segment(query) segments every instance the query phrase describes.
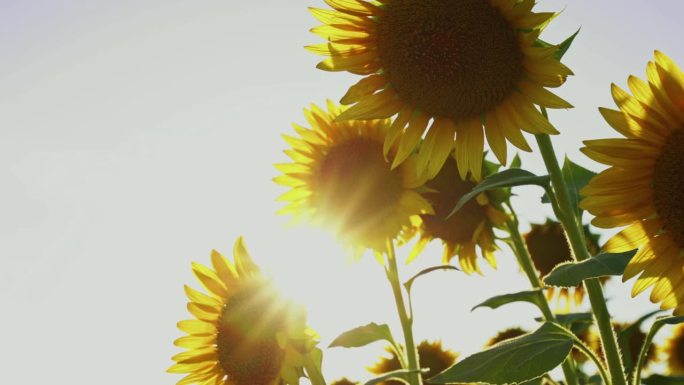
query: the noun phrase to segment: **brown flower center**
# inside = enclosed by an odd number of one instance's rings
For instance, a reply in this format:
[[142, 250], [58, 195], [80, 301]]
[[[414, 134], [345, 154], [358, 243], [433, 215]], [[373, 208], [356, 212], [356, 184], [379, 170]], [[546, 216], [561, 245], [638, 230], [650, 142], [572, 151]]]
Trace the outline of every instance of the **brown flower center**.
[[[421, 366], [424, 370], [421, 374], [424, 384], [432, 385], [426, 380], [445, 370], [456, 362], [458, 355], [452, 351], [443, 349], [440, 343], [431, 343], [427, 341], [422, 341], [417, 347], [418, 356], [420, 357]], [[401, 364], [393, 350], [387, 350], [391, 352], [391, 358], [382, 358], [380, 362], [369, 368], [372, 373], [378, 375], [397, 370], [402, 368]], [[402, 385], [403, 382], [392, 380], [379, 382], [379, 385]]]
[[657, 212], [663, 222], [665, 231], [669, 234], [680, 248], [684, 248], [684, 127], [674, 132], [669, 138], [655, 164], [654, 175], [655, 204]]
[[392, 86], [403, 100], [428, 114], [457, 120], [478, 116], [489, 110], [503, 100], [514, 88], [523, 73], [522, 58], [515, 30], [500, 12], [487, 0], [462, 0], [456, 1], [434, 0], [394, 0], [386, 3], [385, 13], [379, 21], [377, 39], [378, 55], [383, 68]]
[[532, 224], [531, 231], [525, 235], [525, 240], [528, 250], [536, 268], [542, 277], [551, 272], [555, 266], [561, 263], [573, 260], [566, 237], [560, 224], [555, 222], [548, 222], [544, 225]]
[[402, 192], [402, 178], [398, 169], [393, 170], [383, 156], [382, 143], [366, 138], [356, 138], [332, 147], [323, 162], [317, 175], [318, 186], [315, 190], [319, 199], [319, 208], [322, 214], [337, 223], [343, 231], [361, 232], [366, 229], [379, 225], [395, 211]]
[[270, 286], [261, 284], [248, 286], [231, 297], [225, 306], [218, 323], [217, 341], [219, 362], [228, 379], [237, 385], [272, 385], [279, 377], [284, 355], [284, 350], [280, 348], [276, 339], [277, 332], [284, 329], [285, 313], [288, 309], [278, 302], [278, 296]]
[[423, 194], [430, 203], [434, 209], [435, 215], [421, 215], [424, 225], [424, 233], [429, 236], [441, 239], [450, 245], [459, 245], [471, 241], [475, 231], [482, 221], [486, 220], [486, 214], [485, 207], [478, 204], [475, 199], [469, 201], [456, 213], [447, 219], [461, 197], [472, 190], [475, 184], [469, 181], [462, 181], [459, 176], [456, 163], [453, 158], [449, 158], [438, 175], [427, 183], [428, 188], [435, 191]]
[[505, 341], [522, 336], [528, 333], [524, 330], [518, 327], [510, 328], [499, 332], [486, 343], [486, 347], [490, 347], [495, 345], [501, 342]]

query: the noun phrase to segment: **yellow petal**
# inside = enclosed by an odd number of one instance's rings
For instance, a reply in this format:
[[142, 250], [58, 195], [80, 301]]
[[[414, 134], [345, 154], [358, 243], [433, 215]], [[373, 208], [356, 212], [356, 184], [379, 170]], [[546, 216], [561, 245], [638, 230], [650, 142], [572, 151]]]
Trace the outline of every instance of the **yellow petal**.
[[377, 119], [388, 118], [400, 111], [403, 106], [403, 102], [399, 99], [393, 90], [389, 89], [385, 89], [380, 92], [362, 97], [359, 102], [345, 111], [337, 117], [336, 121], [343, 121], [357, 119]]
[[253, 261], [250, 255], [245, 246], [243, 237], [238, 237], [234, 245], [233, 252], [237, 271], [240, 277], [248, 277], [259, 273], [259, 268]]
[[394, 169], [404, 161], [413, 152], [427, 127], [430, 117], [423, 114], [416, 114], [408, 124], [408, 126], [400, 139], [397, 152], [392, 162], [392, 168]]
[[237, 272], [233, 264], [229, 261], [221, 254], [217, 250], [212, 250], [211, 255], [212, 266], [220, 279], [221, 279], [227, 288], [235, 287], [237, 276]]
[[192, 266], [193, 272], [204, 288], [213, 293], [217, 296], [221, 298], [225, 298], [227, 294], [227, 291], [225, 286], [215, 272], [204, 266], [193, 261]]
[[211, 335], [217, 333], [216, 327], [211, 323], [199, 320], [184, 320], [177, 323], [177, 326], [180, 330], [192, 335]]
[[346, 94], [341, 98], [340, 103], [347, 105], [352, 104], [359, 101], [362, 97], [373, 94], [373, 93], [382, 88], [387, 84], [387, 78], [383, 75], [375, 74], [363, 78], [358, 82], [350, 87]]
[[507, 147], [505, 135], [502, 129], [499, 125], [496, 119], [496, 115], [494, 113], [490, 113], [487, 117], [485, 124], [485, 132], [488, 144], [500, 163], [505, 166], [507, 162]]

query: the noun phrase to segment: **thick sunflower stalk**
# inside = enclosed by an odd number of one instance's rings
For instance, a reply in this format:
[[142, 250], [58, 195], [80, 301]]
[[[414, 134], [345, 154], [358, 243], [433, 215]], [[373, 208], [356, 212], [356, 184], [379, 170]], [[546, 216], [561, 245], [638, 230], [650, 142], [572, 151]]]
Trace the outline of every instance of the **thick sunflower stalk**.
[[[625, 138], [585, 141], [584, 154], [610, 167], [597, 175], [567, 160], [561, 168], [549, 136], [558, 134], [545, 109], [573, 107], [548, 89], [561, 86], [573, 72], [561, 62], [576, 34], [556, 45], [539, 38], [556, 13], [534, 11], [534, 0], [324, 0], [329, 7], [309, 9], [320, 24], [311, 30], [326, 41], [306, 47], [326, 57], [317, 67], [326, 71], [345, 71], [361, 77], [339, 100], [303, 110], [308, 127], [294, 124], [294, 135], [284, 135], [290, 162], [276, 165], [281, 174], [273, 180], [289, 189], [278, 199], [286, 203], [280, 213], [330, 229], [355, 258], [370, 250], [383, 266], [397, 310], [404, 341], [397, 343], [388, 325], [372, 323], [343, 332], [330, 346], [360, 347], [383, 339], [393, 357], [370, 368], [374, 384], [524, 383], [530, 385], [556, 382], [548, 372], [562, 366], [565, 384], [641, 385], [641, 372], [654, 359], [653, 336], [661, 327], [684, 322], [684, 98], [684, 76], [673, 60], [658, 51], [647, 67], [647, 81], [629, 77], [630, 93], [613, 85], [612, 93], [619, 110], [600, 109], [605, 120]], [[297, 384], [303, 376], [314, 385], [325, 385], [316, 334], [306, 326], [304, 309], [280, 298], [254, 263], [239, 238], [233, 263], [216, 252], [212, 254], [212, 269], [196, 264], [192, 268], [207, 294], [186, 287], [192, 319], [177, 325], [188, 334], [175, 342], [187, 351], [175, 355], [171, 372], [187, 374], [178, 384], [255, 385]], [[519, 301], [535, 304], [542, 315], [539, 328], [531, 332], [510, 328], [487, 343], [484, 350], [462, 360], [439, 343], [416, 343], [410, 285], [435, 270], [449, 269], [481, 274], [480, 260], [496, 268], [496, 255], [504, 242], [510, 245], [520, 267], [530, 282], [531, 290], [492, 297], [479, 305], [493, 308]], [[638, 275], [633, 295], [652, 287], [651, 300], [675, 315], [657, 319], [647, 334], [640, 329], [650, 313], [631, 324], [616, 324], [610, 317], [602, 285], [611, 275], [627, 279]], [[510, 200], [513, 187], [532, 184], [541, 187], [556, 217], [525, 232]], [[395, 244], [402, 246], [416, 239], [406, 262], [423, 257], [425, 246], [435, 239], [443, 243], [442, 264], [425, 269], [402, 284]], [[549, 175], [535, 175], [520, 168], [519, 157], [508, 166], [508, 142], [526, 153], [532, 151], [524, 133], [533, 135]], [[670, 375], [683, 371], [681, 326], [666, 346]], [[592, 225], [602, 228], [628, 226], [601, 246], [582, 219], [583, 209], [594, 215]], [[592, 313], [570, 313], [588, 297]], [[486, 159], [485, 140], [498, 164]], [[597, 375], [586, 374], [589, 363]], [[566, 306], [554, 308], [554, 298]], [[334, 384], [355, 383], [345, 378]]]

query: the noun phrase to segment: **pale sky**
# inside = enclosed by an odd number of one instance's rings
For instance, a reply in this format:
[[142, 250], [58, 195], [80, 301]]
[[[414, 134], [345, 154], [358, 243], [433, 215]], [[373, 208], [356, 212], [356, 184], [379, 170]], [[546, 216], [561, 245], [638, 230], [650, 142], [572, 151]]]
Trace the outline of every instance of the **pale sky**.
[[[175, 384], [181, 377], [164, 373], [175, 353], [176, 321], [188, 318], [182, 286], [187, 283], [199, 288], [190, 271], [191, 260], [207, 264], [212, 247], [230, 255], [234, 239], [242, 234], [255, 259], [289, 295], [309, 308], [309, 324], [321, 334], [323, 348], [340, 332], [369, 322], [390, 323], [398, 340], [402, 339], [391, 295], [380, 265], [370, 256], [351, 264], [328, 233], [307, 227], [285, 228], [289, 218], [277, 216], [275, 198], [285, 190], [270, 181], [278, 173], [271, 164], [285, 161], [282, 133], [291, 133], [290, 122], [306, 123], [300, 111], [309, 104], [339, 99], [355, 76], [315, 70], [319, 57], [301, 48], [321, 41], [307, 30], [317, 24], [305, 7], [324, 5], [322, 0], [210, 1], [0, 0], [0, 263], [0, 330], [4, 331], [0, 359], [3, 383], [26, 385], [43, 383], [70, 384]], [[655, 49], [660, 49], [684, 66], [681, 19], [684, 3], [678, 0], [543, 0], [536, 10], [564, 10], [542, 37], [554, 43], [583, 27], [564, 62], [576, 73], [557, 93], [577, 107], [567, 111], [552, 111], [551, 118], [563, 135], [555, 140], [557, 151], [596, 171], [601, 169], [578, 152], [582, 139], [616, 136], [596, 111], [599, 106], [614, 107], [609, 93], [611, 81], [624, 86], [629, 73], [642, 77]], [[497, 270], [485, 269], [483, 277], [450, 272], [431, 275], [415, 284], [414, 295], [417, 339], [443, 339], [444, 345], [465, 355], [475, 352], [496, 330], [517, 325], [533, 327], [534, 308], [522, 304], [496, 310], [468, 310], [492, 295], [529, 288], [504, 245]], [[358, 350], [325, 350], [324, 373], [329, 381], [346, 375], [358, 381], [370, 378], [365, 369], [383, 349], [378, 343]], [[644, 295], [629, 300], [630, 283], [609, 285], [610, 309], [618, 319], [628, 320], [655, 308]], [[540, 190], [522, 188], [516, 203], [523, 220], [543, 221], [549, 210], [539, 204]], [[436, 242], [414, 264], [399, 267], [404, 277], [440, 261], [441, 249]], [[542, 173], [539, 153], [523, 154], [523, 167]]]

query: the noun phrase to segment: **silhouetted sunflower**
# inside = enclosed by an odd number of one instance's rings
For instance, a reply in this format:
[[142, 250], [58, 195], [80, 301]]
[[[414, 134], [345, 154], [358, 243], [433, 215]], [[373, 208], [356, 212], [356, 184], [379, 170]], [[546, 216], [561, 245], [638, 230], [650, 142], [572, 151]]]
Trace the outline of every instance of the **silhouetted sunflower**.
[[[424, 384], [432, 385], [425, 380], [438, 374], [454, 364], [459, 354], [443, 348], [440, 341], [433, 342], [423, 341], [417, 347], [418, 355], [421, 368], [426, 368], [430, 370], [420, 373]], [[401, 369], [401, 365], [393, 349], [388, 347], [386, 352], [390, 353], [390, 357], [381, 357], [379, 362], [368, 368], [371, 373], [378, 375]], [[379, 383], [379, 385], [403, 385], [402, 382], [390, 380]]]
[[480, 272], [477, 261], [478, 249], [483, 258], [492, 266], [496, 266], [494, 253], [498, 248], [495, 243], [494, 227], [503, 225], [507, 219], [506, 214], [499, 209], [494, 194], [487, 192], [481, 194], [475, 199], [468, 201], [460, 210], [450, 217], [448, 217], [462, 196], [470, 192], [477, 184], [473, 178], [463, 180], [459, 177], [457, 169], [457, 159], [451, 155], [443, 165], [439, 173], [432, 179], [426, 182], [422, 192], [423, 197], [430, 203], [435, 212], [421, 214], [422, 223], [418, 229], [420, 237], [407, 260], [411, 261], [422, 252], [427, 243], [435, 239], [440, 239], [444, 245], [442, 263], [448, 263], [454, 256], [458, 256], [460, 266], [465, 273]]
[[[545, 277], [559, 264], [574, 261], [569, 244], [565, 236], [563, 228], [561, 224], [548, 218], [545, 224], [531, 224], [531, 230], [524, 236], [526, 244], [533, 261], [535, 267], [539, 273], [540, 277]], [[560, 287], [551, 287], [546, 290], [547, 298], [551, 299], [557, 292], [559, 301], [564, 300], [569, 306], [571, 297], [577, 305], [581, 304], [585, 294], [583, 285], [580, 285], [574, 288]], [[584, 226], [584, 231], [589, 251], [593, 255], [597, 254], [600, 249], [597, 235], [592, 234], [588, 226]]]

